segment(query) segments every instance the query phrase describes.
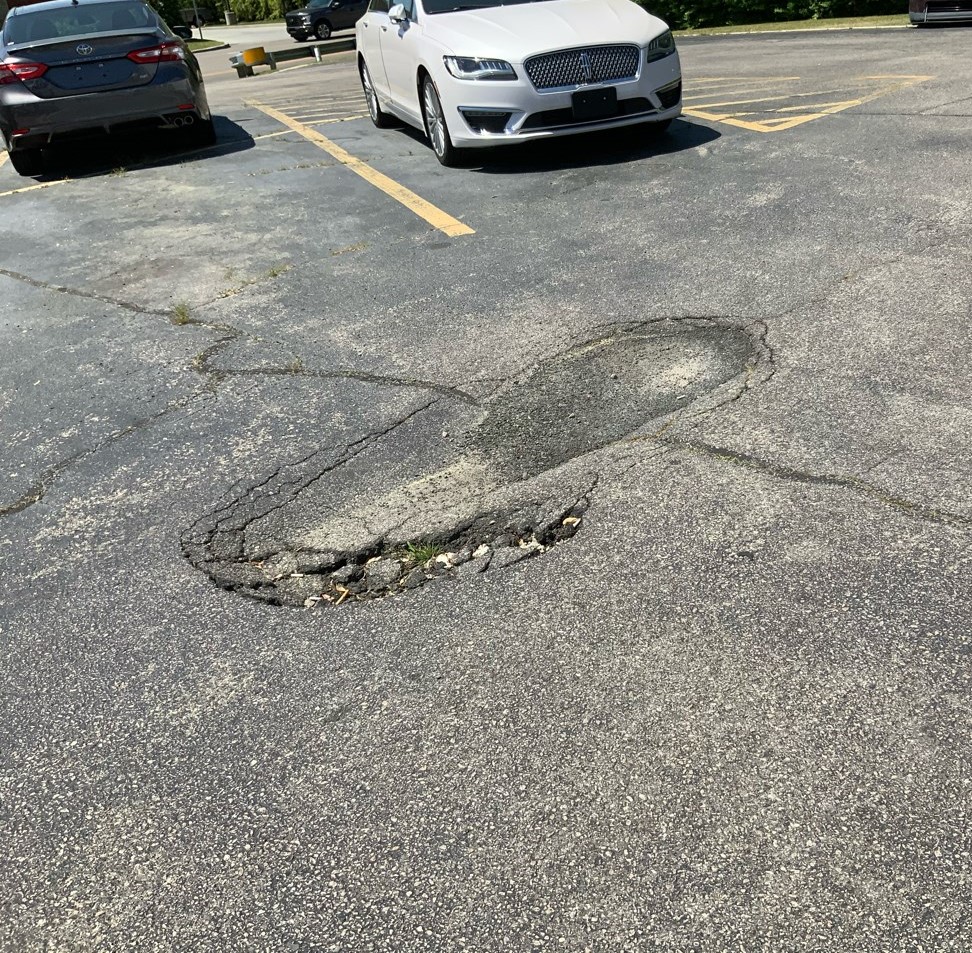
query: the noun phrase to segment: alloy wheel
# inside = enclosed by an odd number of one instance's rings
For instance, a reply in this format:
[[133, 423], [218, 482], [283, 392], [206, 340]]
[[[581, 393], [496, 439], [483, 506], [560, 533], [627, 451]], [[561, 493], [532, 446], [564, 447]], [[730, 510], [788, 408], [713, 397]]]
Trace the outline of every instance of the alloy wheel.
[[379, 106], [376, 94], [371, 80], [370, 73], [366, 64], [363, 64], [361, 71], [362, 82], [370, 116], [373, 122], [377, 122], [379, 114]]
[[433, 84], [428, 80], [425, 85], [424, 98], [427, 132], [435, 154], [440, 158], [445, 155], [447, 148], [447, 130], [440, 102]]

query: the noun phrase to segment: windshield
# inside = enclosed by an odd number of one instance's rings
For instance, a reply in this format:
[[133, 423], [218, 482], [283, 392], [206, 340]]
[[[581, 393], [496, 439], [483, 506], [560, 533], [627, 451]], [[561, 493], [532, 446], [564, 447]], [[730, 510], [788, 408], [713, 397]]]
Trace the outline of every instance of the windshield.
[[143, 2], [116, 0], [106, 3], [86, 3], [39, 11], [31, 11], [27, 8], [19, 8], [17, 13], [8, 16], [4, 29], [4, 37], [9, 44], [22, 44], [104, 33], [115, 33], [123, 31], [142, 32], [154, 32], [158, 27], [157, 16]]
[[548, 2], [548, 0], [423, 0], [422, 6], [427, 13], [432, 14], [489, 8], [498, 6], [517, 5], [531, 3]]

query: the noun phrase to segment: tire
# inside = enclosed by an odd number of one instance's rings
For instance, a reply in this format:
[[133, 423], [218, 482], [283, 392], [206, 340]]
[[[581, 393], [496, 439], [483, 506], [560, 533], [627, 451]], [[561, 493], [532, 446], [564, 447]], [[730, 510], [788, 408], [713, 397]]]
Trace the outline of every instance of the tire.
[[394, 124], [392, 118], [382, 110], [370, 76], [370, 72], [363, 58], [360, 63], [359, 73], [371, 120], [377, 128], [387, 128]]
[[292, 38], [298, 43], [305, 42], [309, 37], [305, 34], [292, 34]]
[[10, 161], [15, 171], [22, 176], [33, 177], [41, 175], [44, 170], [44, 163], [41, 150], [36, 148], [9, 152]]
[[462, 151], [454, 147], [436, 87], [430, 76], [425, 76], [422, 86], [422, 110], [426, 133], [436, 158], [443, 166], [453, 167], [461, 163]]
[[315, 37], [319, 40], [326, 40], [330, 38], [332, 31], [330, 23], [326, 20], [322, 20], [315, 25], [314, 32]]

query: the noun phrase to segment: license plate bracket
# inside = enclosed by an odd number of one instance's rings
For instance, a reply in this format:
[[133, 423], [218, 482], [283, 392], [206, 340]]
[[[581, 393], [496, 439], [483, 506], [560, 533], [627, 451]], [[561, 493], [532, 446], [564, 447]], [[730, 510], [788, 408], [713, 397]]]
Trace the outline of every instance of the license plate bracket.
[[615, 117], [618, 113], [618, 106], [617, 89], [613, 87], [601, 87], [594, 89], [582, 90], [574, 93], [572, 97], [573, 118], [578, 121], [587, 121]]

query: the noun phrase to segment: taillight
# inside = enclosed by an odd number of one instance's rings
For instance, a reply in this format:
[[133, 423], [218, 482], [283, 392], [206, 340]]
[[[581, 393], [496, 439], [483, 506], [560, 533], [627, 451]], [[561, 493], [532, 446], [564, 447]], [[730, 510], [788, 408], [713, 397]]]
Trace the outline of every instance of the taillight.
[[134, 51], [127, 54], [127, 58], [137, 63], [156, 63], [170, 61], [179, 61], [185, 59], [185, 52], [181, 43], [169, 41], [153, 47]]
[[42, 76], [48, 70], [46, 65], [38, 63], [8, 62], [0, 62], [0, 86], [16, 82], [36, 79]]

